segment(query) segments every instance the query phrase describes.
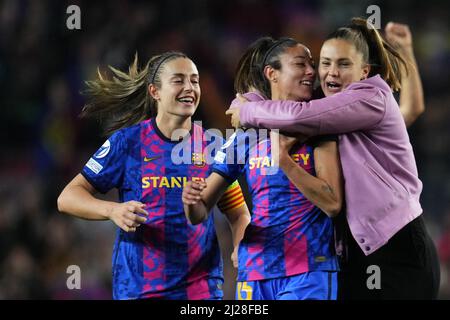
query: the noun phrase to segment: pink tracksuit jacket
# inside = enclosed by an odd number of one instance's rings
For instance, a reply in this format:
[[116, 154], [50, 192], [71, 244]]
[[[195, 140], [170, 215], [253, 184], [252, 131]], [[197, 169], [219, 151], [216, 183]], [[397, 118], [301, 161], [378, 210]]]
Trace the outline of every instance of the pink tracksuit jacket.
[[365, 254], [369, 255], [385, 244], [394, 234], [423, 212], [419, 200], [423, 185], [419, 179], [413, 151], [402, 115], [389, 87], [378, 74], [363, 81], [352, 83], [344, 91], [328, 97], [307, 102], [285, 101], [256, 101], [242, 104], [240, 114], [241, 124], [245, 127], [261, 127], [305, 134], [309, 136], [328, 134], [339, 134], [339, 149], [345, 184], [345, 194], [348, 223], [353, 236]]

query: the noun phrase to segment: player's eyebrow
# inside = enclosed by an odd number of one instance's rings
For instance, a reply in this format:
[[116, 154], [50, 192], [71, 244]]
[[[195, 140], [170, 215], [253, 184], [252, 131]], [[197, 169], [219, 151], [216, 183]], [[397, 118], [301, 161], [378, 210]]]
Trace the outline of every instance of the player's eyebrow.
[[[173, 76], [171, 77], [185, 77], [186, 75], [187, 74], [179, 73], [175, 73], [171, 75]], [[193, 73], [187, 76], [193, 77], [191, 76], [198, 77], [200, 76], [197, 73]]]

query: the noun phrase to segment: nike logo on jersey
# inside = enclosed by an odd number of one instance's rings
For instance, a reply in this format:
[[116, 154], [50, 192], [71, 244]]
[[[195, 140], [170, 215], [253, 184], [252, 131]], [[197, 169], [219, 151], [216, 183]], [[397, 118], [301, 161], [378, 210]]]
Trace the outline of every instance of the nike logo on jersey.
[[156, 156], [154, 157], [144, 157], [144, 162], [150, 162], [157, 159], [161, 158], [161, 156]]

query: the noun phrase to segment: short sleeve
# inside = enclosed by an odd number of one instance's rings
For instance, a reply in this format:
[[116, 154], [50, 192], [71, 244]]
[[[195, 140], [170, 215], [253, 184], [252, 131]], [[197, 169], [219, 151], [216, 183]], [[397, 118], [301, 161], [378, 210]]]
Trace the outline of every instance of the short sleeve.
[[240, 139], [241, 135], [238, 133], [242, 130], [238, 130], [228, 139], [222, 147], [215, 155], [213, 164], [212, 171], [222, 176], [231, 184], [240, 176], [244, 173], [245, 167], [245, 161], [248, 147], [245, 142], [245, 139]]
[[127, 147], [123, 131], [119, 131], [115, 133], [107, 140], [104, 143], [88, 161], [82, 170], [81, 174], [101, 193], [105, 193], [113, 188], [119, 188], [122, 184], [125, 169], [127, 154]]

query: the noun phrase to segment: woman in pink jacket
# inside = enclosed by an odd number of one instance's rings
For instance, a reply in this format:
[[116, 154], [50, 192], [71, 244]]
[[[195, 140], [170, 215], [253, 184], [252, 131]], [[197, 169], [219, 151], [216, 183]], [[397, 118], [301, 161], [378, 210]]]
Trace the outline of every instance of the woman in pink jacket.
[[[403, 116], [391, 91], [400, 89], [401, 71], [407, 71], [407, 65], [396, 50], [382, 39], [378, 31], [361, 19], [353, 19], [349, 26], [338, 29], [327, 38], [321, 50], [319, 66], [320, 83], [326, 97], [308, 102], [280, 101], [238, 102], [227, 113], [232, 115], [232, 124], [247, 127], [263, 127], [312, 136], [328, 134], [339, 134], [339, 150], [345, 183], [346, 219], [344, 230], [347, 235], [346, 252], [339, 283], [340, 299], [433, 299], [437, 297], [440, 273], [435, 247], [426, 230], [422, 216], [422, 210], [419, 200], [423, 185], [419, 179], [415, 160]], [[390, 32], [390, 36], [395, 36], [395, 32]]]

